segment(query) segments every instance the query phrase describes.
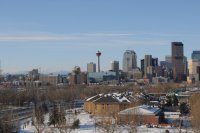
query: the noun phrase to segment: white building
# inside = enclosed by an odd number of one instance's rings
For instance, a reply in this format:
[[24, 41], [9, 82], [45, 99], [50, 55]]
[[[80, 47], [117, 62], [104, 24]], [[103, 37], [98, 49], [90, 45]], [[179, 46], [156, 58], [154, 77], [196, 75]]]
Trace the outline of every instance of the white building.
[[179, 119], [181, 114], [180, 112], [164, 112], [164, 118], [167, 119]]
[[200, 74], [199, 76], [200, 72], [200, 60], [194, 59], [192, 59], [188, 61], [189, 70], [189, 74], [188, 79], [187, 77], [188, 82], [199, 81], [199, 78]]
[[115, 72], [118, 72], [119, 70], [119, 61], [111, 61], [111, 70]]
[[152, 82], [155, 84], [164, 83], [168, 83], [169, 81], [169, 79], [164, 77], [153, 77]]
[[47, 85], [57, 85], [58, 83], [58, 75], [54, 75], [50, 74], [48, 75], [41, 75], [39, 79], [39, 82], [40, 80], [42, 84]]
[[87, 72], [96, 72], [96, 64], [92, 62], [90, 63], [88, 63], [87, 66]]
[[126, 50], [123, 56], [123, 71], [125, 72], [132, 71], [132, 69], [137, 68], [137, 56], [134, 50]]

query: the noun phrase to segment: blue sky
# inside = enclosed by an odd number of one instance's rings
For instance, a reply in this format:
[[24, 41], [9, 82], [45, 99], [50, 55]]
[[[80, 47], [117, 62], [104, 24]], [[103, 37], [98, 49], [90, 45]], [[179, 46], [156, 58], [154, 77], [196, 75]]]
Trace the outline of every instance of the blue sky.
[[195, 0], [189, 1], [175, 0], [160, 1], [162, 0], [137, 0], [70, 0], [23, 0], [11, 1], [0, 1], [0, 56], [2, 67], [4, 73], [10, 72], [27, 71], [36, 68], [41, 68], [42, 72], [48, 72], [62, 70], [70, 71], [75, 65], [80, 66], [83, 71], [86, 70], [86, 64], [90, 62], [96, 62], [96, 58], [95, 54], [98, 49], [102, 52], [101, 61], [101, 66], [102, 70], [106, 70], [110, 68], [110, 61], [115, 60], [119, 60], [121, 66], [123, 53], [127, 49], [131, 49], [136, 51], [138, 57], [138, 61], [143, 58], [145, 54], [151, 54], [155, 57], [159, 57], [159, 60], [163, 60], [165, 56], [171, 54], [171, 47], [170, 43], [173, 41], [183, 41], [185, 54], [189, 59], [193, 50], [200, 50], [200, 19], [199, 15], [200, 9], [200, 1]]

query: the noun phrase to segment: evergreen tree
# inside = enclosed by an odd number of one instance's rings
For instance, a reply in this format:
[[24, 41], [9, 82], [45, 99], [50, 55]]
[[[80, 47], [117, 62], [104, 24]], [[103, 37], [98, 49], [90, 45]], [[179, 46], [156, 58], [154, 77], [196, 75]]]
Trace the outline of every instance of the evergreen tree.
[[58, 119], [57, 126], [59, 128], [60, 132], [61, 133], [63, 128], [65, 128], [66, 124], [66, 120], [65, 116], [66, 114], [64, 109], [59, 109], [58, 115]]
[[180, 104], [180, 112], [183, 116], [184, 115], [189, 113], [189, 109], [188, 105], [184, 102]]
[[49, 121], [49, 125], [54, 125], [54, 127], [58, 126], [56, 127], [62, 127], [66, 124], [65, 111], [64, 109], [58, 108], [55, 106], [54, 107], [50, 114]]
[[76, 129], [79, 128], [80, 120], [78, 118], [77, 120], [73, 122], [72, 127], [72, 129]]
[[167, 98], [167, 101], [166, 106], [172, 106], [172, 101], [170, 96], [165, 97]]
[[174, 106], [178, 106], [178, 99], [176, 95], [174, 94], [172, 97], [172, 102]]

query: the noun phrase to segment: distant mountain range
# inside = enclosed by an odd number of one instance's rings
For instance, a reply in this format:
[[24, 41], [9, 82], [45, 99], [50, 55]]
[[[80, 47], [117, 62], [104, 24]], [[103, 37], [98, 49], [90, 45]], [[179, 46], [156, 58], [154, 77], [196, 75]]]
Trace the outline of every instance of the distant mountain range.
[[[61, 70], [56, 72], [51, 72], [56, 75], [59, 74], [63, 75], [67, 75], [69, 72], [64, 70]], [[45, 73], [48, 74], [50, 73]]]
[[[61, 70], [60, 71], [50, 72], [42, 72], [42, 74], [52, 74], [56, 75], [61, 74], [62, 75], [66, 75], [70, 72], [69, 71]], [[3, 75], [11, 74], [16, 75], [21, 74], [25, 75], [23, 74], [28, 74], [28, 71], [17, 71], [19, 72], [7, 73], [3, 73]]]

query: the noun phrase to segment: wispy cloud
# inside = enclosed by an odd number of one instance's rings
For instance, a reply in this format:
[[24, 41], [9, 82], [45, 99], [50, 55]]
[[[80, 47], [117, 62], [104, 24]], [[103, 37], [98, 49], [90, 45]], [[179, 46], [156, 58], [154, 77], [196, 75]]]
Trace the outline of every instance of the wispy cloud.
[[[175, 35], [171, 34], [155, 33], [86, 33], [66, 34], [62, 34], [42, 33], [28, 33], [24, 34], [20, 33], [21, 34], [0, 34], [0, 42], [43, 42], [47, 43], [52, 42], [61, 42], [78, 44], [87, 45], [92, 45], [101, 43], [101, 45], [105, 45], [109, 44], [109, 46], [112, 46], [117, 44], [128, 45], [168, 45], [170, 42], [170, 38], [174, 39], [175, 37], [176, 36], [181, 36], [177, 34]], [[185, 36], [194, 36], [192, 35], [190, 34], [188, 35], [183, 35]], [[199, 34], [193, 35], [198, 36], [198, 35]]]
[[101, 37], [101, 39], [103, 39], [102, 37], [109, 39], [110, 38], [117, 37], [124, 38], [138, 36], [142, 37], [147, 33], [86, 33], [68, 34], [53, 34], [49, 33], [39, 34], [33, 34], [27, 33], [29, 34], [0, 34], [0, 41], [60, 41], [77, 40], [85, 40], [90, 39], [91, 41], [94, 37], [95, 39]]
[[61, 41], [74, 40], [78, 40], [79, 38], [75, 36], [71, 36], [59, 35], [9, 35], [11, 36], [5, 35], [0, 35], [0, 41]]
[[77, 40], [90, 38], [105, 37], [124, 37], [133, 36], [137, 34], [123, 33], [85, 33], [69, 34], [50, 34], [46, 33], [44, 34], [14, 34], [8, 35], [0, 34], [0, 41], [60, 41]]
[[7, 48], [11, 48], [14, 49], [19, 48], [38, 49], [53, 50], [72, 49], [76, 48], [77, 49], [99, 48], [101, 49], [105, 48], [109, 49], [114, 48], [131, 48], [134, 46], [156, 46], [160, 45], [161, 46], [170, 44], [170, 40], [161, 37], [161, 38], [156, 37], [148, 35], [146, 35], [146, 33], [97, 33], [87, 33], [65, 34], [60, 34], [44, 33], [40, 33], [36, 34], [28, 33], [30, 34], [26, 34], [4, 35], [0, 34], [0, 44], [2, 45], [6, 45]]

